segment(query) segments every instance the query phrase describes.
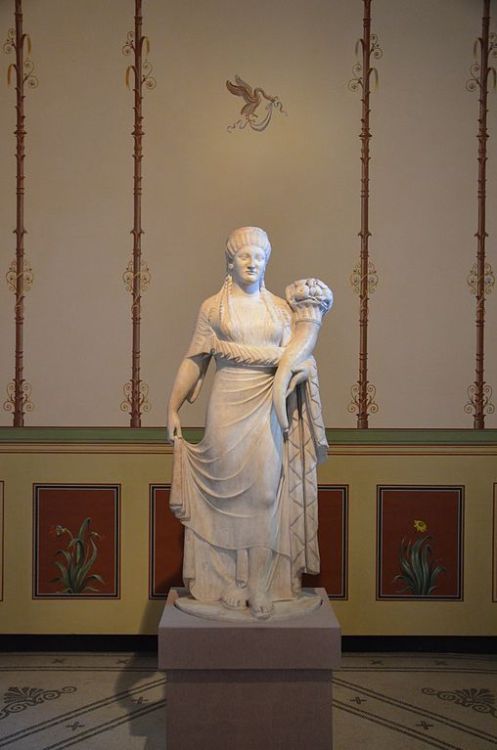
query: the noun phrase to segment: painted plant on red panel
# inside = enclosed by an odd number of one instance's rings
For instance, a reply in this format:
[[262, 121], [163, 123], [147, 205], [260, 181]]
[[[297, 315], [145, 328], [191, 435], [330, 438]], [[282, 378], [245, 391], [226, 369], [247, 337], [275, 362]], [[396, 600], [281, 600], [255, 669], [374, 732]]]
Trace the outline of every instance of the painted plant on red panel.
[[59, 540], [60, 546], [56, 553], [56, 558], [53, 564], [58, 568], [58, 575], [49, 582], [61, 584], [58, 593], [73, 594], [92, 592], [99, 593], [99, 585], [106, 584], [101, 574], [97, 572], [99, 563], [98, 557], [99, 549], [98, 544], [102, 535], [91, 528], [92, 521], [91, 517], [85, 517], [78, 530], [73, 533], [70, 529], [59, 524], [52, 531]]
[[377, 598], [382, 599], [462, 599], [463, 487], [413, 486], [379, 486], [378, 491], [377, 507], [378, 517], [377, 573]]
[[118, 565], [119, 485], [34, 485], [34, 597], [118, 597]]

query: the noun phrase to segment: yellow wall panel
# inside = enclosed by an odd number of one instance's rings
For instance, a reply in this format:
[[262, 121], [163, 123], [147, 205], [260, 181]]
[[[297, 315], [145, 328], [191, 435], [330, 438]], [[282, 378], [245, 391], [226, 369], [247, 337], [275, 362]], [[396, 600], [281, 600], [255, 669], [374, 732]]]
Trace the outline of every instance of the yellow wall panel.
[[[381, 442], [381, 431], [369, 431], [369, 438], [360, 443], [358, 437], [348, 444], [338, 435], [331, 445], [329, 460], [320, 467], [319, 481], [324, 484], [349, 485], [348, 600], [333, 602], [345, 635], [497, 635], [497, 602], [492, 601], [493, 586], [492, 569], [495, 552], [493, 494], [497, 476], [497, 436], [488, 434], [485, 442], [477, 442], [473, 431], [460, 431], [451, 444], [437, 437], [422, 443], [419, 438], [409, 444], [404, 440]], [[46, 442], [20, 443], [6, 440], [0, 443], [0, 479], [4, 484], [4, 600], [0, 604], [0, 633], [85, 633], [128, 634], [155, 633], [163, 602], [149, 600], [149, 485], [170, 482], [172, 463], [171, 447], [159, 442]], [[46, 600], [33, 599], [33, 483], [78, 484], [120, 484], [121, 490], [121, 574], [120, 599]], [[433, 486], [464, 486], [463, 600], [388, 601], [376, 599], [377, 543], [377, 485]]]

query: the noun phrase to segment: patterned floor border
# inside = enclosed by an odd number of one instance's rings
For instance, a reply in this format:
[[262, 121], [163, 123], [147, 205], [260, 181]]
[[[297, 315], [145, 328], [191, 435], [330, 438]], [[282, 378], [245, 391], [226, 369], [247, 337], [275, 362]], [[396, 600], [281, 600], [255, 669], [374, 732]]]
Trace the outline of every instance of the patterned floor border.
[[[155, 655], [106, 653], [25, 653], [0, 654], [0, 748], [11, 750], [60, 750], [74, 746], [90, 750], [163, 750], [165, 729], [165, 675], [157, 671]], [[497, 657], [477, 655], [399, 654], [354, 654], [344, 655], [341, 669], [334, 673], [333, 715], [335, 747], [353, 750], [366, 747], [370, 750], [410, 750], [435, 747], [444, 750], [489, 750], [497, 747]]]

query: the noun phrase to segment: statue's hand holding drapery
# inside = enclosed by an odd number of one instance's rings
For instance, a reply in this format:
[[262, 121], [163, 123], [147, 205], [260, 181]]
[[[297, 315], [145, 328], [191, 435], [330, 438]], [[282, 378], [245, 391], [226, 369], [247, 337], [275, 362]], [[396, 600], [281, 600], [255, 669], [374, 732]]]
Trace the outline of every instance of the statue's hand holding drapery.
[[317, 279], [311, 278], [297, 281], [287, 287], [285, 295], [293, 313], [293, 334], [280, 360], [273, 384], [273, 401], [278, 420], [286, 436], [288, 435], [289, 423], [287, 411], [287, 397], [296, 385], [310, 379], [314, 366], [311, 356], [317, 341], [320, 326], [323, 318], [333, 304], [333, 295], [331, 291], [324, 283]]

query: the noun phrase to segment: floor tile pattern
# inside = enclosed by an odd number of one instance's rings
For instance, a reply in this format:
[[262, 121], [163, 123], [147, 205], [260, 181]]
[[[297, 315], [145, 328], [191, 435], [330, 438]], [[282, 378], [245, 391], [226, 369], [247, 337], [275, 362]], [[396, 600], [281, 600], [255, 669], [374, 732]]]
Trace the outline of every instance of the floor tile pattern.
[[[91, 750], [164, 750], [165, 712], [165, 675], [157, 670], [155, 655], [126, 653], [0, 653], [0, 750], [60, 750], [71, 747]], [[423, 748], [440, 748], [444, 750], [495, 750], [497, 743], [497, 657], [478, 655], [390, 654], [344, 654], [341, 669], [334, 673], [333, 725], [335, 750], [354, 750], [366, 747], [370, 750], [419, 750]]]

